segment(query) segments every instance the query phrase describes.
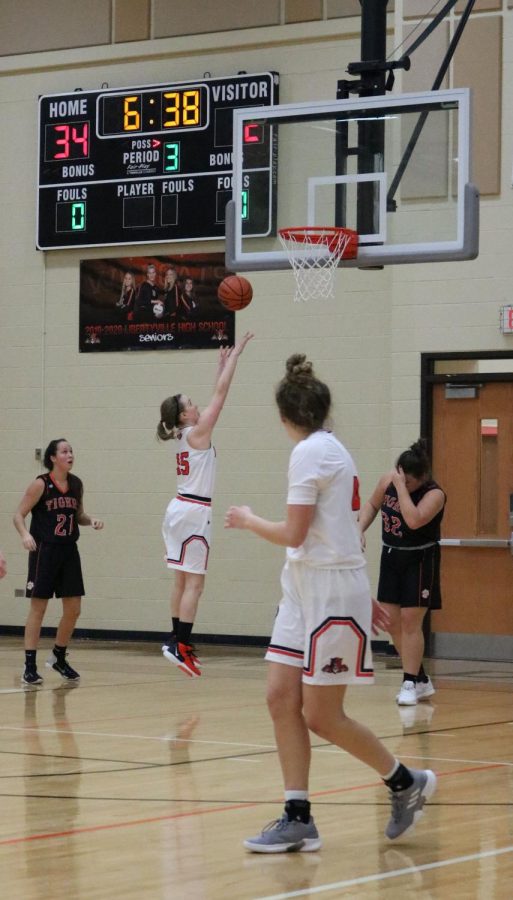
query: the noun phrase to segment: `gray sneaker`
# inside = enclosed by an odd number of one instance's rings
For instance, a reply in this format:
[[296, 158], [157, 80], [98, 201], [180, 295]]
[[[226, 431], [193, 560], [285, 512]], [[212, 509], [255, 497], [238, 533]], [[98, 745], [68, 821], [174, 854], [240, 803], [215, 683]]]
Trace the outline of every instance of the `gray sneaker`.
[[289, 821], [286, 812], [281, 818], [270, 822], [263, 830], [260, 835], [244, 840], [244, 846], [250, 851], [260, 853], [308, 852], [319, 850], [322, 843], [312, 817], [307, 824], [297, 821]]
[[437, 783], [436, 775], [430, 770], [409, 770], [414, 780], [410, 787], [404, 790], [395, 792], [389, 791], [392, 807], [392, 814], [385, 830], [385, 836], [392, 840], [405, 835], [411, 831], [424, 812], [423, 808], [425, 803], [435, 792]]

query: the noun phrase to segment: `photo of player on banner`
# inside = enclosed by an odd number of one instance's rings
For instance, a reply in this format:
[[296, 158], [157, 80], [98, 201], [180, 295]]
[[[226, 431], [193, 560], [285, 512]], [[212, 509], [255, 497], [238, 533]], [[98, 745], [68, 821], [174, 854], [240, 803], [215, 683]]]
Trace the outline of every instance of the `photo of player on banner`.
[[143, 349], [204, 349], [233, 344], [235, 339], [234, 313], [226, 309], [217, 298], [217, 288], [228, 273], [221, 253], [187, 255], [135, 257], [80, 260], [80, 303], [79, 352], [96, 352]]

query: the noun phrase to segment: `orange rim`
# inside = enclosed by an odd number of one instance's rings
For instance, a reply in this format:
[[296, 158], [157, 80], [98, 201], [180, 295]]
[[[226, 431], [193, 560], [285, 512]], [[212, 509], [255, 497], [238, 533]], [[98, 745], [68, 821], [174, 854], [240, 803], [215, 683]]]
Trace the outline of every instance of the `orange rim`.
[[358, 248], [358, 233], [352, 229], [343, 227], [327, 226], [305, 226], [303, 227], [292, 227], [279, 229], [279, 235], [285, 240], [293, 240], [297, 243], [306, 244], [319, 244], [324, 243], [331, 252], [336, 252], [340, 245], [340, 238], [344, 236], [348, 239], [340, 248], [340, 258], [352, 258], [356, 257]]

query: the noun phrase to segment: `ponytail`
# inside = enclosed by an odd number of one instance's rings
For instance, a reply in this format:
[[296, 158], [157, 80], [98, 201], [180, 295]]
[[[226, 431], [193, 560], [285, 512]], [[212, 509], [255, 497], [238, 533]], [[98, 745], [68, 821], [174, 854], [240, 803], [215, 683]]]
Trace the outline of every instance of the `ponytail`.
[[162, 403], [160, 409], [160, 420], [157, 425], [156, 434], [158, 440], [165, 441], [176, 438], [179, 428], [179, 421], [182, 410], [180, 400], [181, 395], [177, 394], [167, 398]]

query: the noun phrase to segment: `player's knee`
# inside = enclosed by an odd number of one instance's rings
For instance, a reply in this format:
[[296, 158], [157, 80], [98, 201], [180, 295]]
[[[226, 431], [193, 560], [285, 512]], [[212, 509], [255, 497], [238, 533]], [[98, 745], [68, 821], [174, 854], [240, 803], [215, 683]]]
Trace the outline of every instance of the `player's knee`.
[[188, 594], [190, 598], [196, 602], [199, 601], [204, 589], [204, 577], [198, 578], [200, 577], [186, 577], [185, 584], [185, 590], [184, 592]]
[[322, 711], [314, 707], [304, 708], [304, 715], [306, 723], [310, 731], [311, 731], [321, 738], [328, 737], [328, 735], [331, 730], [331, 725], [326, 718]]
[[310, 731], [320, 738], [332, 743], [336, 743], [335, 737], [339, 738], [345, 725], [350, 721], [343, 711], [337, 710], [335, 714], [326, 715], [326, 712], [315, 708], [304, 711], [305, 719], [308, 727]]
[[411, 618], [405, 615], [402, 620], [401, 626], [401, 630], [404, 635], [409, 636], [414, 635], [422, 631], [422, 620], [419, 620], [417, 617]]
[[80, 616], [81, 612], [81, 604], [79, 600], [79, 602], [67, 601], [63, 601], [63, 617], [69, 621], [75, 623]]
[[41, 607], [43, 608], [37, 609], [32, 608], [30, 614], [30, 618], [33, 623], [40, 625], [43, 621], [46, 610], [46, 606]]
[[326, 724], [323, 719], [315, 709], [306, 710], [305, 708], [304, 713], [305, 719], [308, 729], [320, 737], [324, 737], [323, 732], [326, 727]]
[[29, 616], [35, 621], [42, 622], [48, 605], [48, 600], [36, 598], [32, 598], [31, 602]]
[[296, 705], [294, 701], [288, 693], [278, 686], [269, 686], [267, 690], [266, 699], [269, 712], [273, 719], [277, 719], [282, 717], [295, 709]]

